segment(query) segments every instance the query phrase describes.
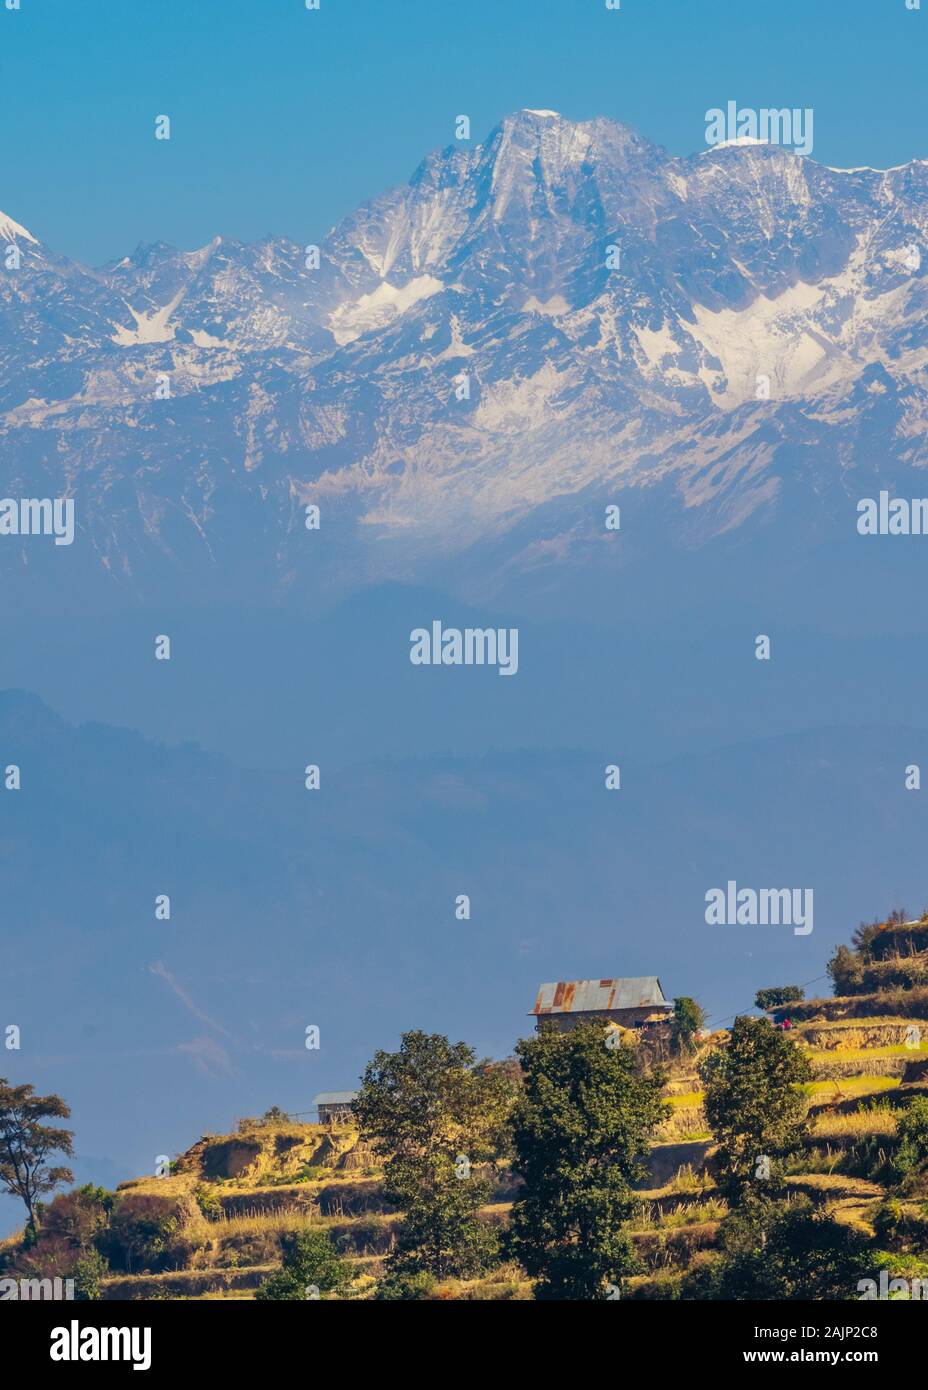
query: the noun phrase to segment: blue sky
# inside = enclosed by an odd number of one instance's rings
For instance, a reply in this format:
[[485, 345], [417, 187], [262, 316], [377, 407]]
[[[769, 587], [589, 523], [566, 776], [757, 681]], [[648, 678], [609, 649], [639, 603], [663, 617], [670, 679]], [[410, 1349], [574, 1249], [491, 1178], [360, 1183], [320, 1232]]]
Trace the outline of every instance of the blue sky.
[[[427, 150], [451, 142], [454, 116], [467, 112], [478, 140], [505, 114], [522, 106], [554, 108], [577, 120], [604, 114], [627, 122], [677, 154], [690, 153], [703, 145], [705, 110], [732, 99], [749, 106], [813, 106], [816, 158], [837, 165], [894, 165], [928, 153], [924, 75], [928, 50], [928, 1], [915, 13], [899, 0], [783, 0], [767, 4], [728, 0], [623, 0], [620, 12], [608, 12], [603, 0], [326, 0], [312, 13], [299, 0], [22, 0], [18, 12], [0, 6], [0, 88], [4, 96], [0, 208], [62, 252], [97, 264], [131, 250], [141, 240], [163, 239], [189, 250], [218, 233], [250, 241], [269, 232], [314, 241], [358, 203], [409, 176]], [[154, 118], [172, 116], [173, 140], [155, 142]]]
[[[783, 634], [784, 661], [761, 683], [751, 656], [728, 678], [729, 632], [706, 638], [708, 624], [735, 623], [744, 654], [777, 610], [754, 617], [767, 593], [791, 595], [809, 570], [785, 564], [785, 580], [740, 593], [729, 551], [692, 567], [694, 593], [724, 591], [725, 602], [697, 628], [692, 596], [678, 603], [682, 643], [663, 630], [645, 644], [569, 617], [527, 628], [521, 685], [422, 687], [406, 659], [406, 634], [425, 617], [462, 611], [424, 590], [369, 592], [294, 635], [291, 615], [227, 616], [88, 617], [48, 634], [23, 618], [0, 652], [0, 684], [38, 689], [81, 733], [36, 719], [30, 776], [51, 802], [29, 792], [1, 804], [18, 838], [16, 893], [5, 890], [17, 961], [3, 976], [29, 1040], [14, 1074], [73, 1102], [79, 1154], [104, 1156], [79, 1173], [109, 1183], [150, 1168], [155, 1156], [275, 1103], [303, 1112], [317, 1089], [350, 1087], [377, 1046], [394, 1046], [401, 1028], [421, 1026], [468, 1038], [482, 1053], [507, 1054], [542, 980], [659, 972], [668, 992], [697, 995], [717, 1020], [749, 1005], [758, 985], [821, 977], [828, 954], [860, 918], [922, 902], [928, 800], [913, 808], [896, 773], [928, 746], [911, 641], [889, 635], [909, 624], [909, 609], [879, 613], [880, 639], [860, 645], [881, 590], [854, 554], [856, 587], [826, 572], [804, 617], [811, 634]], [[152, 239], [198, 248], [216, 234], [249, 240], [272, 232], [311, 242], [361, 202], [408, 178], [427, 151], [451, 142], [456, 115], [469, 114], [477, 140], [518, 107], [553, 108], [576, 120], [610, 115], [681, 156], [703, 149], [707, 107], [814, 107], [816, 159], [840, 166], [898, 164], [928, 154], [925, 88], [928, 0], [913, 14], [902, 0], [627, 0], [613, 13], [599, 0], [327, 0], [313, 13], [299, 0], [26, 0], [13, 12], [0, 0], [0, 208], [61, 252], [98, 265]], [[821, 921], [813, 939], [705, 937], [703, 891], [728, 880], [814, 885]], [[215, 803], [195, 752], [145, 754], [170, 816], [128, 775], [127, 736], [96, 721], [218, 749], [231, 759]], [[307, 817], [299, 771], [319, 746], [333, 796], [316, 825]], [[628, 750], [628, 798], [614, 816], [601, 810], [601, 766]], [[174, 693], [151, 682], [151, 633], [179, 635]], [[171, 876], [178, 930], [153, 938], [148, 904]], [[449, 907], [460, 890], [475, 892], [474, 933], [458, 931]], [[307, 1062], [304, 1024], [323, 1026], [327, 1051]], [[813, 624], [834, 603], [839, 639], [822, 639]], [[684, 589], [663, 559], [657, 595]], [[50, 843], [57, 853], [53, 895], [42, 884]], [[172, 141], [154, 140], [156, 116], [172, 119]], [[635, 604], [621, 590], [615, 632]], [[25, 736], [14, 696], [7, 726]], [[866, 558], [885, 580], [885, 551]], [[87, 798], [87, 767], [102, 775]]]

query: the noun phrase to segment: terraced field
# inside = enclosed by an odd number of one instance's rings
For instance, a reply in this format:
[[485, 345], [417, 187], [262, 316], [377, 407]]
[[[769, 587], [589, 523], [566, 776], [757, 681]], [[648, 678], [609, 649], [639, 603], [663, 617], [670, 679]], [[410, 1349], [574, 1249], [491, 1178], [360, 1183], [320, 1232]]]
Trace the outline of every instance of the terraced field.
[[[57, 1238], [64, 1259], [81, 1222], [103, 1222], [81, 1231], [81, 1248], [104, 1252], [110, 1266], [97, 1268], [100, 1296], [112, 1300], [157, 1299], [249, 1300], [279, 1267], [292, 1235], [309, 1229], [324, 1231], [351, 1271], [349, 1299], [373, 1298], [402, 1217], [386, 1203], [379, 1160], [352, 1123], [332, 1128], [298, 1122], [273, 1111], [262, 1120], [241, 1121], [232, 1134], [204, 1136], [175, 1160], [168, 1175], [121, 1183], [115, 1198], [97, 1192], [87, 1210], [64, 1203]], [[813, 1078], [801, 1087], [809, 1126], [803, 1149], [789, 1162], [788, 1188], [871, 1240], [875, 1268], [911, 1278], [928, 1275], [928, 1172], [923, 1162], [900, 1177], [898, 1123], [903, 1109], [915, 1096], [928, 1096], [928, 988], [889, 987], [870, 993], [802, 1001], [788, 1007], [789, 1036], [808, 1056]], [[670, 1109], [647, 1154], [648, 1172], [629, 1231], [639, 1266], [626, 1291], [631, 1298], [664, 1299], [677, 1296], [684, 1276], [717, 1259], [718, 1231], [728, 1209], [711, 1176], [712, 1141], [700, 1091], [699, 1064], [710, 1050], [728, 1046], [731, 1035], [723, 1030], [704, 1040], [694, 1058], [669, 1064], [665, 1095]], [[441, 1282], [428, 1296], [441, 1299], [529, 1299], [533, 1286], [519, 1267], [505, 1263], [484, 1278]], [[880, 927], [870, 954], [848, 957], [856, 970], [875, 958], [882, 969], [912, 970], [912, 955], [889, 957], [887, 931], [926, 952], [928, 921]], [[482, 1221], [504, 1227], [519, 1183], [502, 1165], [483, 1170], [492, 1180], [492, 1196], [480, 1213]], [[0, 1243], [0, 1255], [29, 1259], [28, 1248], [15, 1237]], [[42, 1256], [54, 1275], [55, 1239]], [[773, 1010], [774, 1021], [787, 1024], [786, 1007]]]
[[[275, 1125], [258, 1125], [233, 1135], [205, 1137], [179, 1158], [169, 1177], [143, 1179], [121, 1186], [120, 1193], [175, 1202], [180, 1215], [176, 1238], [165, 1253], [167, 1268], [112, 1274], [103, 1283], [106, 1298], [248, 1299], [280, 1263], [285, 1237], [309, 1225], [326, 1230], [353, 1270], [350, 1298], [371, 1297], [400, 1217], [384, 1203], [377, 1161], [351, 1125], [333, 1129], [288, 1121]], [[815, 1078], [806, 1088], [811, 1135], [788, 1180], [790, 1187], [874, 1238], [889, 1195], [889, 1160], [895, 1147], [898, 1106], [923, 1083], [905, 1084], [903, 1078], [913, 1059], [928, 1058], [928, 1043], [911, 1044], [912, 1016], [837, 1017], [836, 1001], [828, 1000], [828, 1009], [794, 1025], [794, 1039], [809, 1055]], [[648, 1156], [651, 1176], [630, 1232], [642, 1271], [629, 1282], [632, 1298], [672, 1298], [683, 1273], [712, 1256], [719, 1225], [727, 1209], [705, 1168], [712, 1149], [695, 1063], [672, 1068], [666, 1092], [672, 1110]], [[532, 1286], [516, 1266], [504, 1265], [487, 1279], [441, 1283], [432, 1296], [449, 1299], [530, 1299]], [[892, 1232], [924, 1217], [925, 1202], [917, 1197], [897, 1205], [893, 1230], [883, 1220], [887, 1262], [906, 1265], [905, 1240]], [[512, 1175], [500, 1174], [497, 1193], [481, 1214], [486, 1221], [506, 1223], [513, 1194]]]
[[[928, 1093], [928, 1003], [923, 1001], [924, 1014], [880, 1014], [881, 998], [868, 999], [874, 1013], [861, 1015], [859, 997], [813, 1001], [803, 1008], [812, 1016], [793, 1025], [793, 1037], [812, 1063], [814, 1080], [803, 1088], [808, 1101], [810, 1137], [787, 1179], [789, 1187], [874, 1240], [876, 1260], [893, 1274], [924, 1275], [913, 1236], [928, 1230], [928, 1203], [917, 1185], [901, 1199], [896, 1192], [897, 1176], [892, 1169], [899, 1111], [915, 1093]], [[647, 1271], [630, 1280], [630, 1295], [637, 1298], [673, 1298], [682, 1275], [712, 1255], [713, 1240], [725, 1207], [704, 1169], [712, 1149], [695, 1067], [689, 1075], [677, 1071], [666, 1089], [672, 1112], [659, 1135], [666, 1143], [651, 1150], [651, 1164], [660, 1170], [664, 1185], [642, 1193], [653, 1238], [634, 1241]], [[674, 1140], [690, 1139], [691, 1158], [676, 1170], [659, 1156], [675, 1152]], [[921, 1070], [926, 1075], [910, 1082], [903, 1078]], [[927, 1064], [922, 1069], [911, 1065], [921, 1059]], [[913, 1023], [924, 1038], [913, 1035]]]

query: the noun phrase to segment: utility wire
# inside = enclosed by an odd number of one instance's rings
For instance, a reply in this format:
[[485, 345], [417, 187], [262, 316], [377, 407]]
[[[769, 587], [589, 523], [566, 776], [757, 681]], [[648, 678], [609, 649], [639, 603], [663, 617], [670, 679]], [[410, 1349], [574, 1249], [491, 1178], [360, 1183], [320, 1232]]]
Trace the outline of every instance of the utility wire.
[[[729, 1022], [742, 1015], [738, 1014], [734, 1014], [725, 1018], [717, 1020], [712, 1019], [708, 1019], [707, 1023], [716, 1023], [716, 1027]], [[828, 978], [827, 973], [802, 983], [800, 988], [804, 989], [810, 985], [819, 982]], [[752, 1008], [757, 1006], [751, 1004]]]

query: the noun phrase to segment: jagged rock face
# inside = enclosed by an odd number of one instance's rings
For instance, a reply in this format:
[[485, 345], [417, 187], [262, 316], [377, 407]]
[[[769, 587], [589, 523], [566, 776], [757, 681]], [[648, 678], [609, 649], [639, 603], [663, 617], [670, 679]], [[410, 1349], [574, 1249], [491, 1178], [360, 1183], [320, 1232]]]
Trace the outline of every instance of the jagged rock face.
[[[66, 558], [31, 539], [4, 538], [0, 568], [24, 604], [62, 579], [87, 592], [154, 597], [170, 590], [251, 600], [380, 577], [419, 578], [437, 564], [502, 576], [604, 555], [601, 502], [634, 499], [646, 534], [672, 548], [701, 547], [746, 525], [792, 515], [812, 533], [843, 524], [849, 501], [926, 462], [926, 161], [891, 170], [833, 170], [770, 145], [722, 147], [680, 160], [608, 119], [575, 124], [552, 112], [522, 111], [502, 122], [482, 146], [457, 146], [429, 155], [406, 186], [373, 199], [333, 230], [318, 251], [275, 237], [247, 246], [219, 238], [190, 254], [156, 243], [97, 271], [56, 256], [9, 219], [0, 218], [0, 432], [9, 496], [75, 496], [79, 543]], [[322, 507], [325, 549], [303, 524], [307, 502]], [[19, 268], [3, 268], [11, 246], [20, 253]]]

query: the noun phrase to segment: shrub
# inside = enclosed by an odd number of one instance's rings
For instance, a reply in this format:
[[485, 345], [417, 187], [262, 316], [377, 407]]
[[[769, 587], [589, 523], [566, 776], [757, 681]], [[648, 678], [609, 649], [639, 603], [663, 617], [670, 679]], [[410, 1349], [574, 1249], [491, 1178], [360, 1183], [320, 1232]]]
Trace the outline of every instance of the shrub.
[[256, 1292], [255, 1299], [267, 1301], [303, 1301], [317, 1294], [338, 1292], [349, 1283], [348, 1267], [338, 1254], [328, 1236], [323, 1231], [304, 1231], [288, 1242], [282, 1266]]
[[902, 1202], [896, 1197], [887, 1200], [880, 1205], [872, 1219], [873, 1228], [881, 1245], [903, 1253], [924, 1253], [928, 1245], [928, 1210], [923, 1203], [915, 1204]]
[[101, 1288], [102, 1280], [108, 1271], [107, 1261], [96, 1248], [92, 1248], [83, 1253], [69, 1274], [74, 1280], [75, 1299], [81, 1301], [95, 1301], [101, 1299]]
[[749, 1201], [724, 1220], [719, 1230], [720, 1258], [685, 1277], [681, 1285], [682, 1298], [747, 1301], [768, 1300], [844, 1300], [852, 1297], [859, 1278], [872, 1271], [873, 1253], [865, 1236], [805, 1202], [775, 1203], [760, 1198]]
[[438, 1280], [427, 1270], [420, 1269], [413, 1271], [390, 1271], [378, 1284], [375, 1297], [378, 1301], [404, 1301], [427, 1300], [433, 1295]]
[[44, 1215], [42, 1235], [65, 1240], [73, 1246], [82, 1249], [90, 1246], [105, 1229], [116, 1200], [115, 1195], [105, 1189], [87, 1184], [68, 1193], [60, 1195], [49, 1205]]
[[101, 1281], [108, 1271], [107, 1262], [93, 1244], [82, 1249], [60, 1236], [49, 1236], [42, 1232], [37, 1240], [27, 1248], [11, 1253], [4, 1263], [4, 1273], [21, 1279], [52, 1280], [57, 1278], [74, 1280], [74, 1296], [76, 1300], [87, 1301], [99, 1299]]
[[209, 1221], [216, 1221], [222, 1219], [224, 1213], [222, 1205], [217, 1195], [208, 1187], [200, 1185], [194, 1189], [193, 1196], [202, 1215]]
[[706, 1013], [697, 1002], [690, 997], [682, 996], [675, 999], [673, 1014], [671, 1020], [671, 1036], [675, 1051], [680, 1057], [692, 1054], [696, 1049], [696, 1036], [706, 1022]]
[[792, 985], [774, 987], [758, 990], [755, 999], [755, 1007], [765, 1012], [771, 1009], [791, 1003], [800, 1001], [805, 998], [804, 991], [801, 987]]
[[164, 1268], [167, 1262], [171, 1243], [181, 1227], [181, 1213], [178, 1201], [153, 1195], [129, 1193], [120, 1197], [115, 1205], [106, 1238], [107, 1249], [111, 1260], [117, 1267], [132, 1273], [141, 1269], [156, 1272]]
[[897, 1132], [901, 1142], [896, 1152], [894, 1161], [896, 1169], [903, 1175], [918, 1167], [928, 1159], [928, 1097], [920, 1096], [915, 1098], [899, 1118]]

